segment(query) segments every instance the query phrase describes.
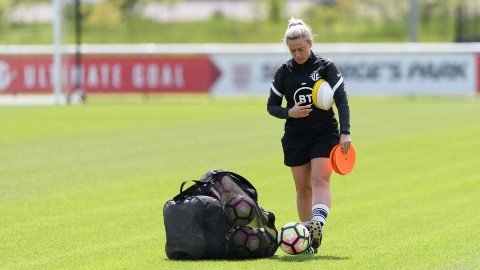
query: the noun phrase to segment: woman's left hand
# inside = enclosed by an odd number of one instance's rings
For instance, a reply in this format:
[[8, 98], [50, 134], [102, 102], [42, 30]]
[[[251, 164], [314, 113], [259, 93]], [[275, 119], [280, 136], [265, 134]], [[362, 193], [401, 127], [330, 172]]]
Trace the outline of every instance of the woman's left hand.
[[349, 151], [351, 143], [351, 138], [349, 134], [340, 134], [340, 139], [339, 143], [341, 147], [344, 154], [345, 154]]

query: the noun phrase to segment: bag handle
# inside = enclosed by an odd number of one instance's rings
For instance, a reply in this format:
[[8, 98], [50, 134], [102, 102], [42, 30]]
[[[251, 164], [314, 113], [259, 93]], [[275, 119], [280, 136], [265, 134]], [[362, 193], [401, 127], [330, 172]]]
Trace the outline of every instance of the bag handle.
[[184, 192], [183, 191], [183, 187], [185, 186], [185, 184], [192, 181], [193, 182], [198, 182], [195, 180], [186, 180], [184, 181], [183, 181], [180, 187], [180, 193]]
[[189, 182], [198, 182], [195, 180], [186, 180], [182, 182], [180, 186], [180, 193], [176, 195], [173, 199], [176, 203], [177, 202], [184, 199], [186, 197], [192, 195], [190, 190], [189, 192], [188, 190], [189, 188], [193, 188], [194, 185], [184, 190], [185, 185]]
[[[183, 190], [185, 186], [188, 182], [193, 182], [195, 183], [192, 187], [196, 185], [202, 185], [213, 184], [213, 182], [211, 181], [203, 182], [205, 181], [193, 180], [187, 180], [183, 181], [180, 187], [180, 193], [172, 199], [175, 201], [178, 201], [186, 196], [191, 195], [190, 193], [186, 194], [187, 188], [185, 191]], [[209, 192], [210, 192], [219, 200], [221, 200], [221, 197], [219, 193], [214, 189], [210, 189]], [[205, 195], [210, 196], [210, 194], [206, 193], [204, 194], [197, 194], [200, 195]]]

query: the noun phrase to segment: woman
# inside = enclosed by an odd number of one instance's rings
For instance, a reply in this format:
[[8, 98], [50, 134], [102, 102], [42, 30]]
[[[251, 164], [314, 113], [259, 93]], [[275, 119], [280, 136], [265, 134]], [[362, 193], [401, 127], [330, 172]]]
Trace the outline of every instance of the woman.
[[[312, 244], [306, 253], [317, 253], [317, 248], [321, 245], [323, 227], [330, 210], [331, 202], [330, 179], [332, 169], [329, 164], [329, 154], [335, 145], [340, 144], [343, 152], [348, 152], [351, 142], [348, 100], [342, 75], [334, 62], [314, 54], [311, 50], [313, 43], [313, 36], [310, 27], [300, 19], [290, 18], [284, 39], [292, 57], [278, 68], [271, 85], [267, 108], [269, 114], [281, 119], [286, 119], [284, 133], [281, 141], [284, 154], [284, 164], [291, 168], [296, 190], [297, 211], [301, 222], [310, 230], [312, 237]], [[327, 81], [334, 91], [334, 100], [339, 114], [340, 130], [333, 109], [322, 110], [315, 107], [312, 102], [312, 87], [319, 78]], [[286, 108], [281, 106], [283, 97], [286, 99]]]

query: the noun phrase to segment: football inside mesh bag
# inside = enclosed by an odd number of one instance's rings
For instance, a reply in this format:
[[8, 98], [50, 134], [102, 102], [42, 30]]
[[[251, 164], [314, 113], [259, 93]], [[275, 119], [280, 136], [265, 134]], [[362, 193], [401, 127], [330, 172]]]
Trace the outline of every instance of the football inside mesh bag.
[[188, 181], [184, 181], [181, 185], [179, 194], [165, 204], [163, 211], [166, 234], [166, 244], [165, 249], [168, 259], [209, 259], [232, 258], [236, 259], [268, 257], [273, 256], [278, 247], [277, 240], [277, 231], [275, 227], [275, 218], [274, 214], [262, 208], [258, 203], [258, 195], [254, 186], [246, 179], [239, 174], [221, 169], [216, 169], [206, 173], [198, 180], [193, 180], [194, 184], [185, 190], [183, 188]]

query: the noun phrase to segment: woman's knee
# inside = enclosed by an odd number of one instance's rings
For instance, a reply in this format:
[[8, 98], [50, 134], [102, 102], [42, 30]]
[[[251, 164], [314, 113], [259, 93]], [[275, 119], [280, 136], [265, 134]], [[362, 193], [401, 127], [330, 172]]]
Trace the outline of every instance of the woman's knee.
[[312, 187], [309, 185], [304, 185], [299, 187], [297, 186], [296, 190], [297, 192], [297, 196], [302, 197], [307, 196], [311, 196], [312, 192]]
[[325, 175], [323, 176], [320, 175], [316, 176], [312, 176], [312, 185], [315, 186], [323, 186], [325, 187], [330, 185], [330, 176]]

